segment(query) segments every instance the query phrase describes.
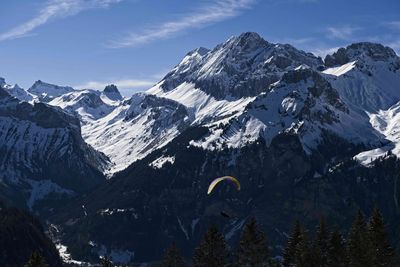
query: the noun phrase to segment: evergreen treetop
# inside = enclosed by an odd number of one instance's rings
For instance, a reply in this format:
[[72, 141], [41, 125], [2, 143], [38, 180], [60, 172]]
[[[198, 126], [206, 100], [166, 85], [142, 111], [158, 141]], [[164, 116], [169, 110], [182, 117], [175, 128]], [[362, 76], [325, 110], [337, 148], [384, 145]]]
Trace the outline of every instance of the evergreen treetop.
[[245, 226], [240, 240], [238, 249], [237, 254], [237, 263], [239, 266], [258, 267], [266, 266], [270, 255], [265, 234], [261, 230], [255, 218], [253, 216]]
[[163, 262], [162, 263], [162, 267], [185, 267], [186, 265], [183, 259], [180, 254], [179, 250], [174, 241], [174, 244], [173, 242], [167, 251], [166, 251]]
[[49, 266], [46, 262], [44, 258], [36, 251], [32, 253], [25, 267], [49, 267]]
[[219, 267], [227, 265], [229, 254], [225, 240], [223, 235], [220, 233], [215, 225], [211, 225], [205, 235], [203, 239], [195, 250], [193, 258], [193, 262], [195, 267]]

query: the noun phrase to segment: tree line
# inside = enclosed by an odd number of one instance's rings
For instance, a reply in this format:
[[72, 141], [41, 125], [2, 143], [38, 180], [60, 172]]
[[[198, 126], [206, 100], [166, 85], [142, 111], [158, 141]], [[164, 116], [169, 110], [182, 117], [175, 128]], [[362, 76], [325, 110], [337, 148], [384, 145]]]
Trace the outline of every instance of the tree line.
[[[309, 231], [297, 220], [294, 225], [282, 255], [273, 257], [265, 234], [254, 217], [249, 219], [243, 230], [235, 251], [230, 251], [223, 234], [218, 229], [215, 225], [211, 225], [194, 251], [191, 264], [182, 257], [176, 244], [174, 242], [166, 251], [160, 267], [184, 267], [188, 266], [203, 267], [221, 267], [225, 266], [234, 267], [391, 267], [398, 266], [395, 262], [395, 251], [389, 241], [381, 212], [376, 207], [367, 221], [361, 210], [357, 213], [346, 237], [337, 229], [330, 229], [322, 216], [312, 239]], [[40, 258], [35, 252], [26, 267], [43, 267], [47, 266]], [[106, 257], [101, 259], [101, 267], [114, 267], [112, 261]]]
[[[211, 225], [200, 243], [195, 249], [192, 261], [194, 267], [219, 267], [223, 266], [242, 267], [367, 267], [388, 267], [395, 266], [395, 252], [390, 243], [386, 232], [384, 220], [379, 210], [375, 208], [372, 213], [371, 217], [367, 220], [361, 211], [358, 212], [345, 239], [339, 229], [329, 229], [323, 217], [321, 219], [312, 239], [309, 232], [296, 220], [282, 255], [273, 258], [264, 233], [261, 229], [255, 218], [251, 218], [245, 226], [238, 243], [236, 251], [230, 252], [223, 235], [218, 230], [216, 226]], [[179, 251], [174, 243], [166, 252], [162, 265], [164, 267], [183, 267], [188, 266], [184, 259], [180, 256]]]

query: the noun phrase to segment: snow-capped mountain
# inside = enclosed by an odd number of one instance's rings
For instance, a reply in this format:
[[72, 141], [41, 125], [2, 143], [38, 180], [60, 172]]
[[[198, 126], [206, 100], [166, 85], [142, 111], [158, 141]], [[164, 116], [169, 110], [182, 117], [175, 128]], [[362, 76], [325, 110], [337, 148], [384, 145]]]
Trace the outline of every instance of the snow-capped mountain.
[[380, 44], [368, 43], [356, 43], [345, 48], [341, 48], [332, 55], [328, 55], [325, 60], [327, 68], [324, 73], [329, 75], [330, 81], [335, 88], [339, 91], [343, 100], [358, 109], [372, 113], [382, 110], [386, 110], [400, 100], [400, 92], [399, 88], [400, 80], [400, 59], [393, 50]]
[[[255, 33], [246, 33], [233, 38], [211, 50], [202, 48], [191, 51], [162, 81], [146, 92], [174, 100], [187, 107], [193, 125], [202, 125], [212, 128], [212, 133], [200, 142], [193, 145], [211, 149], [225, 147], [241, 147], [262, 137], [268, 144], [276, 136], [285, 132], [294, 132], [299, 135], [305, 150], [309, 152], [317, 147], [325, 130], [356, 144], [361, 144], [367, 147], [375, 147], [387, 142], [383, 133], [371, 126], [366, 112], [377, 106], [386, 107], [400, 96], [396, 89], [400, 83], [400, 76], [398, 72], [399, 59], [391, 49], [383, 46], [369, 43], [354, 44], [339, 51], [326, 59], [328, 63], [325, 68], [321, 59], [287, 45], [268, 43]], [[240, 84], [244, 85], [246, 90], [238, 89]], [[375, 106], [367, 101], [376, 101]], [[375, 100], [377, 93], [382, 97]], [[235, 93], [236, 88], [241, 94]]]
[[67, 86], [60, 86], [52, 84], [46, 83], [40, 80], [37, 80], [28, 90], [28, 92], [38, 97], [40, 101], [44, 102], [48, 102], [57, 97], [70, 92], [72, 92], [75, 90], [71, 87]]
[[102, 92], [95, 90], [88, 89], [84, 90], [76, 90], [62, 95], [49, 102], [49, 105], [57, 106], [74, 115], [81, 119], [82, 127], [82, 136], [87, 143], [91, 145], [97, 150], [108, 156], [113, 163], [107, 173], [108, 174], [123, 170], [133, 162], [144, 157], [151, 152], [165, 145], [190, 125], [189, 118], [186, 108], [175, 101], [143, 93], [134, 94], [130, 99], [123, 99], [115, 85], [109, 85]]
[[397, 115], [400, 102], [400, 59], [392, 49], [379, 44], [368, 43], [364, 42], [351, 45], [345, 48], [340, 48], [337, 52], [332, 55], [328, 55], [325, 60], [326, 64], [329, 68], [323, 71], [329, 81], [340, 93], [341, 98], [351, 107], [369, 120], [370, 124], [389, 141], [373, 149], [360, 153], [354, 157], [364, 164], [370, 164], [374, 159], [384, 156], [391, 150], [395, 155], [400, 156], [400, 135], [396, 129], [400, 126], [400, 122]]
[[85, 192], [101, 182], [103, 178], [102, 173], [108, 166], [108, 161], [107, 157], [96, 151], [84, 142], [81, 136], [80, 123], [78, 119], [57, 108], [52, 107], [42, 103], [35, 103], [21, 102], [16, 98], [12, 96], [4, 89], [0, 89], [0, 180], [2, 184], [1, 190], [3, 196], [7, 196], [19, 203], [23, 199], [28, 208], [33, 208], [37, 201], [42, 200], [51, 194], [72, 195]]
[[28, 101], [26, 102], [32, 101], [34, 100], [36, 96], [28, 92], [16, 84], [14, 85], [10, 85], [6, 83], [5, 79], [0, 77], [0, 88], [2, 88], [8, 92], [9, 94], [22, 101]]
[[[29, 136], [34, 129], [36, 140], [45, 140], [39, 151], [54, 151], [46, 146], [57, 147], [56, 151], [65, 151], [57, 145], [73, 136], [81, 149], [80, 155], [92, 155], [96, 166], [103, 166], [101, 154], [91, 149], [90, 146], [109, 157], [112, 164], [110, 169], [102, 168], [102, 172], [116, 176], [56, 216], [55, 220], [64, 235], [61, 240], [71, 247], [71, 253], [88, 259], [100, 251], [111, 254], [124, 251], [139, 261], [158, 259], [165, 244], [175, 239], [188, 251], [200, 237], [201, 228], [216, 219], [228, 240], [234, 239], [248, 216], [256, 213], [275, 240], [283, 240], [288, 229], [281, 229], [280, 223], [289, 221], [306, 214], [315, 221], [324, 205], [339, 222], [345, 221], [341, 213], [346, 206], [369, 208], [374, 201], [386, 203], [396, 220], [399, 213], [397, 191], [390, 174], [379, 180], [371, 160], [381, 156], [387, 156], [389, 151], [400, 156], [400, 59], [392, 49], [373, 43], [357, 43], [341, 49], [324, 60], [288, 45], [269, 43], [255, 33], [244, 33], [210, 49], [199, 48], [190, 52], [157, 84], [145, 92], [135, 94], [130, 98], [123, 98], [114, 85], [107, 86], [103, 91], [89, 90], [74, 90], [69, 87], [59, 87], [38, 82], [29, 91], [50, 105], [60, 107], [63, 111], [39, 102], [33, 106], [13, 99], [2, 103], [13, 103], [31, 117], [40, 106], [69, 119], [63, 127], [41, 126], [43, 121], [32, 124], [18, 136], [18, 144], [24, 144], [20, 136]], [[211, 197], [204, 194], [211, 179], [228, 173], [240, 178], [243, 188], [239, 194], [223, 189]], [[14, 115], [2, 120], [6, 130], [16, 124], [20, 130], [26, 120], [6, 124]], [[229, 210], [235, 218], [218, 220], [220, 210]], [[35, 158], [36, 153], [26, 154], [31, 148], [13, 149], [8, 152], [23, 151], [26, 158]], [[25, 159], [24, 164], [28, 166], [43, 166], [42, 161], [33, 163]], [[89, 256], [80, 254], [82, 247], [93, 253]], [[75, 190], [63, 185], [52, 190]], [[378, 189], [395, 190], [387, 194]], [[24, 157], [19, 154], [14, 157], [16, 161]], [[367, 180], [367, 174], [377, 180]], [[81, 134], [77, 117], [82, 125]], [[55, 152], [43, 155], [59, 155]], [[88, 234], [82, 239], [81, 232]], [[126, 232], [131, 237], [126, 241]]]
[[256, 33], [249, 32], [244, 33], [237, 37], [233, 37], [211, 50], [200, 48], [189, 52], [180, 63], [170, 72], [166, 76], [159, 85], [165, 91], [171, 91], [184, 82], [190, 83], [194, 83], [195, 87], [218, 99], [240, 98], [244, 97], [255, 96], [267, 89], [270, 84], [278, 81], [285, 71], [293, 69], [303, 64], [315, 68], [323, 65], [322, 59], [316, 57], [312, 54], [301, 51], [289, 45], [277, 44], [273, 44], [266, 41]]
[[199, 142], [192, 144], [211, 149], [220, 148], [224, 146], [233, 147], [242, 147], [261, 138], [269, 145], [273, 138], [282, 133], [289, 133], [298, 135], [305, 151], [309, 153], [316, 149], [318, 144], [323, 141], [323, 132], [330, 132], [356, 144], [362, 143], [369, 147], [379, 145], [384, 141], [383, 136], [373, 128], [365, 118], [347, 107], [340, 97], [338, 93], [322, 75], [310, 68], [293, 70], [284, 74], [280, 81], [271, 86], [268, 92], [262, 93], [254, 100], [249, 103], [241, 115], [232, 119], [226, 124], [213, 127], [212, 133]]
[[124, 102], [110, 113], [102, 118], [91, 123], [84, 125], [82, 129], [85, 140], [94, 147], [108, 156], [114, 164], [110, 170], [110, 173], [123, 170], [133, 162], [144, 157], [153, 151], [161, 147], [169, 142], [190, 125], [189, 115], [185, 107], [175, 101], [162, 98], [156, 96], [139, 93], [134, 95], [128, 100]]
[[122, 101], [123, 99], [123, 98], [118, 89], [115, 85], [112, 84], [105, 87], [102, 93], [105, 97], [106, 98], [105, 101], [107, 101], [107, 99], [114, 101]]
[[49, 102], [48, 101], [49, 105], [57, 106], [76, 115], [81, 119], [82, 125], [85, 125], [103, 117], [107, 115], [112, 112], [119, 103], [107, 98], [100, 92], [96, 90], [87, 89], [67, 93], [55, 98]]
[[[293, 130], [300, 136], [305, 150], [309, 152], [315, 148], [321, 140], [321, 134], [326, 130], [354, 143], [364, 145], [368, 148], [374, 148], [389, 141], [384, 140], [385, 134], [371, 126], [365, 111], [372, 112], [379, 107], [388, 108], [393, 104], [394, 99], [400, 99], [395, 87], [400, 83], [398, 72], [399, 59], [391, 49], [383, 46], [369, 43], [354, 44], [327, 57], [325, 67], [322, 59], [288, 45], [269, 43], [255, 33], [245, 33], [237, 37], [233, 37], [213, 49], [199, 48], [188, 53], [175, 68], [158, 83], [143, 94], [136, 94], [129, 100], [124, 100], [114, 85], [107, 86], [103, 92], [92, 90], [84, 90], [76, 91], [69, 87], [50, 86], [50, 93], [47, 93], [44, 86], [31, 86], [44, 89], [35, 91], [45, 96], [68, 91], [48, 102], [78, 115], [82, 122], [82, 134], [85, 140], [96, 149], [106, 154], [114, 164], [109, 173], [122, 170], [134, 162], [166, 144], [190, 126], [208, 126], [213, 132], [200, 143], [192, 144], [204, 148], [241, 147], [260, 138], [264, 138], [269, 143], [276, 135]], [[159, 118], [151, 114], [155, 108], [172, 111], [170, 104], [149, 107], [145, 102], [150, 98], [144, 95], [154, 95], [160, 103], [177, 103], [180, 111], [175, 112], [186, 115], [180, 117], [174, 112], [167, 112], [162, 119], [167, 122], [160, 126], [158, 122]], [[328, 102], [332, 97], [337, 98], [336, 103]], [[168, 99], [174, 102], [169, 102], [161, 99]]]

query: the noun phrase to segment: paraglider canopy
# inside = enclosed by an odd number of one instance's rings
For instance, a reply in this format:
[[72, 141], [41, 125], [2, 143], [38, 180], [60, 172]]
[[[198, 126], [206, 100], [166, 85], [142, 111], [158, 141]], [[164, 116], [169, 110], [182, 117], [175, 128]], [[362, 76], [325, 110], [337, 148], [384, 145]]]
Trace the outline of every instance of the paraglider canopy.
[[207, 194], [210, 194], [216, 186], [216, 185], [222, 181], [229, 181], [235, 185], [238, 191], [240, 190], [240, 185], [239, 181], [235, 178], [231, 176], [225, 176], [217, 178], [211, 182], [208, 188]]

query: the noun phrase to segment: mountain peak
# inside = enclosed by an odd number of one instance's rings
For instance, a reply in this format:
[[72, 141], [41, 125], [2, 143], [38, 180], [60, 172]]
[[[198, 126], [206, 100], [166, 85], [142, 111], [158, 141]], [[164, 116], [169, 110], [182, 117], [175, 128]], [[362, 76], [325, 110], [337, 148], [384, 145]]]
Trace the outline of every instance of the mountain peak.
[[66, 86], [60, 86], [44, 82], [40, 80], [37, 80], [28, 90], [28, 92], [38, 96], [41, 100], [42, 101], [47, 102], [61, 95], [71, 92], [75, 91], [72, 87]]
[[187, 52], [187, 56], [191, 56], [192, 55], [197, 54], [201, 56], [203, 56], [209, 52], [210, 50], [210, 49], [203, 47], [199, 47], [193, 50], [188, 53]]
[[370, 59], [374, 61], [386, 61], [398, 58], [395, 52], [392, 48], [385, 46], [381, 44], [369, 42], [358, 42], [350, 45], [345, 48], [339, 48], [334, 54], [325, 56], [325, 64], [327, 67], [331, 67], [348, 63], [351, 61], [357, 60]]
[[0, 77], [0, 87], [2, 87], [6, 85], [6, 82], [4, 78]]
[[252, 41], [265, 41], [258, 33], [254, 32], [245, 32], [241, 34], [240, 33], [239, 37], [237, 37], [238, 39]]
[[223, 47], [226, 47], [230, 49], [236, 48], [245, 51], [250, 51], [268, 47], [270, 44], [265, 40], [258, 34], [254, 32], [246, 32], [236, 36], [232, 37], [222, 44]]
[[316, 68], [323, 64], [322, 60], [309, 53], [298, 50], [291, 46], [269, 43], [256, 33], [252, 32], [246, 32], [236, 37], [232, 37], [223, 43], [218, 45], [210, 51], [203, 55], [194, 52], [187, 54], [179, 64], [170, 72], [165, 76], [160, 87], [166, 91], [172, 90], [184, 82], [189, 83], [194, 83], [197, 88], [217, 99], [223, 99], [238, 98], [254, 96], [267, 89], [269, 85], [279, 80], [283, 72], [305, 64], [312, 68]]
[[103, 93], [106, 96], [110, 99], [116, 101], [118, 100], [122, 100], [123, 98], [118, 89], [116, 85], [112, 84], [111, 84], [109, 85], [108, 85], [104, 88]]

